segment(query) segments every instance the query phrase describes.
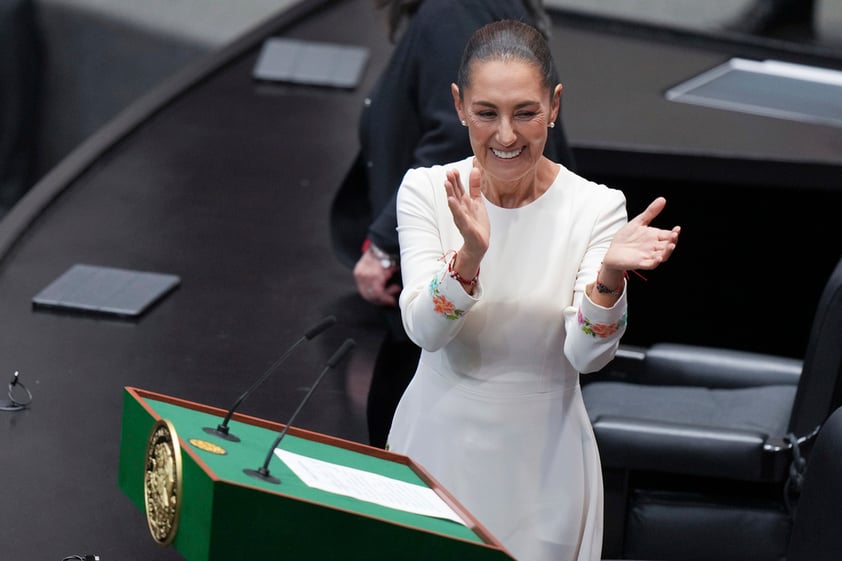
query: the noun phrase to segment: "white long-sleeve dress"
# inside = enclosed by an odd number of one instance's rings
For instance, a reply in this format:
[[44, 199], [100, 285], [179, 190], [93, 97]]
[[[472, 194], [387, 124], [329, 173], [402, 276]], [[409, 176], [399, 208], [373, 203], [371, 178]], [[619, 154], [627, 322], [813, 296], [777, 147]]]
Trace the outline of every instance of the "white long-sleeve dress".
[[478, 284], [471, 296], [447, 272], [448, 254], [463, 244], [446, 202], [445, 170], [457, 167], [467, 189], [473, 157], [447, 165], [409, 170], [398, 193], [398, 226], [404, 287], [399, 302], [408, 335], [423, 349], [417, 372], [398, 405], [389, 437], [389, 449], [410, 456], [443, 484], [518, 561], [596, 561], [600, 559], [603, 517], [602, 477], [597, 447], [581, 395], [578, 374], [599, 369], [613, 358], [626, 324], [626, 290], [612, 308], [599, 307], [584, 295], [585, 286], [593, 282], [614, 233], [628, 221], [622, 192], [585, 180], [560, 165], [557, 179], [541, 197], [520, 209], [503, 209], [486, 201], [491, 227], [490, 247], [482, 260]]

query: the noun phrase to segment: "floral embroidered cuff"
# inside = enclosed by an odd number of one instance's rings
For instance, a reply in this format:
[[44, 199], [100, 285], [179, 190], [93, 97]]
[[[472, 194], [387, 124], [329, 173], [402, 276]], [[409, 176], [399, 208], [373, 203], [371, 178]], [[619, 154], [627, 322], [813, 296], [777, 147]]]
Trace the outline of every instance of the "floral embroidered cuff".
[[611, 323], [604, 323], [592, 321], [584, 315], [580, 308], [577, 318], [579, 325], [583, 332], [593, 337], [606, 338], [615, 334], [625, 327], [627, 323], [627, 312], [624, 312], [618, 321]]
[[439, 314], [450, 320], [457, 320], [467, 312], [456, 307], [455, 303], [449, 299], [439, 290], [439, 277], [434, 277], [430, 284], [430, 292], [433, 303], [434, 311]]
[[449, 320], [456, 320], [464, 316], [477, 301], [482, 288], [478, 285], [474, 288], [474, 295], [469, 295], [457, 280], [451, 277], [448, 273], [447, 265], [430, 281], [429, 290], [434, 311]]

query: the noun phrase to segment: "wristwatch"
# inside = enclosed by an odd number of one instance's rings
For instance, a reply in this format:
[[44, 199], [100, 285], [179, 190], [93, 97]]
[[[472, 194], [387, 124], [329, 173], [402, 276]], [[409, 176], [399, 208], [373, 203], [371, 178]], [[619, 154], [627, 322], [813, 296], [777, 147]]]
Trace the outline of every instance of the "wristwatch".
[[394, 267], [397, 263], [397, 259], [384, 251], [371, 242], [370, 240], [366, 239], [363, 245], [363, 252], [368, 252], [378, 259], [383, 269], [389, 269]]

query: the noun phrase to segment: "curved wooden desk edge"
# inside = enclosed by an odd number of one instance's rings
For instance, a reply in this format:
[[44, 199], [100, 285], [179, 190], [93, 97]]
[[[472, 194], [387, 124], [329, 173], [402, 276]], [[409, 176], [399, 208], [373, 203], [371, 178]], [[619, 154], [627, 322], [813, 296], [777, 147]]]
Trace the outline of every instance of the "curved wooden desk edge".
[[626, 146], [615, 144], [587, 144], [577, 143], [572, 146], [578, 170], [586, 176], [616, 175], [609, 170], [622, 170], [622, 177], [629, 179], [669, 181], [689, 181], [713, 184], [738, 184], [748, 188], [791, 187], [791, 178], [797, 175], [800, 187], [820, 191], [838, 191], [838, 179], [842, 174], [842, 165], [821, 162], [777, 160], [754, 158], [723, 153], [704, 152], [674, 151], [654, 147]]
[[613, 34], [657, 40], [672, 44], [727, 51], [740, 51], [742, 56], [762, 58], [767, 57], [772, 53], [786, 56], [803, 63], [828, 63], [832, 65], [842, 66], [842, 50], [818, 44], [789, 41], [769, 37], [733, 32], [722, 29], [713, 29], [709, 30], [677, 27], [668, 25], [615, 17], [558, 7], [548, 7], [554, 26], [565, 25]]
[[299, 0], [295, 4], [282, 10], [254, 27], [227, 45], [182, 70], [130, 105], [75, 149], [34, 185], [0, 221], [0, 262], [6, 259], [16, 242], [50, 204], [57, 198], [104, 153], [176, 98], [192, 88], [246, 50], [263, 40], [267, 35], [297, 22], [327, 4], [337, 0]]

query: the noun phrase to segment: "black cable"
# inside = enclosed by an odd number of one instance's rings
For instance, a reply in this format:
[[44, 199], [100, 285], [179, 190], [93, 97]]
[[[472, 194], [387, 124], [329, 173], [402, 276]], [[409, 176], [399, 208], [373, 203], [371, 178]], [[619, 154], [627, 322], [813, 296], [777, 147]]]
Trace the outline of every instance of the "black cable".
[[790, 465], [788, 477], [784, 486], [784, 500], [786, 508], [789, 514], [793, 516], [797, 507], [797, 502], [800, 495], [807, 466], [806, 459], [801, 455], [799, 439], [792, 433], [788, 433], [784, 440], [789, 443], [793, 458]]
[[[0, 411], [18, 411], [26, 408], [32, 403], [32, 395], [28, 388], [19, 380], [19, 372], [15, 371], [12, 379], [8, 386], [8, 401], [0, 402]], [[88, 561], [83, 558], [82, 561]]]

